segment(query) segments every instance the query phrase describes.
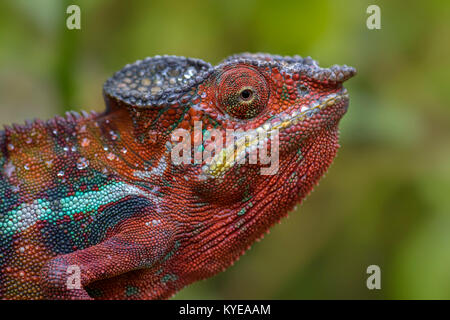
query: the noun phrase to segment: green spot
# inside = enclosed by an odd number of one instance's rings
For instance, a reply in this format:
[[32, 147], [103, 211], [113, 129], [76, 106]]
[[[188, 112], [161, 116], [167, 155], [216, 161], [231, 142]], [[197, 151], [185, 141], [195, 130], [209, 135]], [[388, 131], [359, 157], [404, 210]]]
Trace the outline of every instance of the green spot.
[[235, 225], [235, 228], [239, 229], [244, 223], [244, 219], [240, 219]]
[[86, 288], [86, 290], [90, 297], [95, 298], [97, 298], [103, 296], [103, 291], [101, 289], [95, 288]]
[[243, 175], [241, 177], [240, 175], [237, 182], [241, 187], [241, 185], [246, 184], [247, 186], [249, 185], [245, 183], [247, 182], [247, 178]]
[[176, 275], [172, 274], [168, 274], [164, 276], [163, 276], [161, 280], [162, 283], [167, 283], [169, 281], [175, 281], [179, 278]]
[[244, 208], [240, 210], [237, 214], [239, 216], [241, 216], [245, 214], [246, 212], [246, 208]]
[[202, 207], [207, 206], [210, 204], [202, 202], [199, 202], [194, 204], [198, 207]]
[[290, 177], [289, 180], [290, 183], [297, 183], [298, 179], [297, 172], [293, 172]]
[[137, 295], [139, 292], [139, 288], [132, 286], [127, 286], [125, 290], [125, 295], [128, 297], [135, 295]]
[[162, 181], [164, 185], [170, 188], [172, 188], [171, 184], [164, 178], [163, 177]]
[[167, 261], [169, 258], [173, 256], [178, 249], [180, 245], [179, 241], [175, 241], [174, 248], [166, 255], [162, 261], [163, 262]]

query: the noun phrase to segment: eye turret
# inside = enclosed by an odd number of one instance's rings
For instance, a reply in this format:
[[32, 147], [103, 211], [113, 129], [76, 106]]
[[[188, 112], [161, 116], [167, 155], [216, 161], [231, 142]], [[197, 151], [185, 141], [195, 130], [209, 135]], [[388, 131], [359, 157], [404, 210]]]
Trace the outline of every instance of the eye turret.
[[223, 111], [232, 116], [239, 119], [249, 119], [258, 116], [266, 107], [269, 96], [269, 90], [267, 82], [263, 75], [253, 68], [246, 66], [240, 66], [225, 71], [218, 77], [216, 93], [216, 97], [218, 105]]

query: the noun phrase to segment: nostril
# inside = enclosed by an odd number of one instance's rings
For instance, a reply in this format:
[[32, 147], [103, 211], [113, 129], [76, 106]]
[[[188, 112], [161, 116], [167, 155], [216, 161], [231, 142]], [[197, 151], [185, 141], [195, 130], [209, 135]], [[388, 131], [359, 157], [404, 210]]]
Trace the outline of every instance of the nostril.
[[309, 90], [307, 86], [303, 84], [299, 84], [301, 85], [298, 85], [298, 91], [301, 96], [304, 96], [308, 94], [309, 92]]

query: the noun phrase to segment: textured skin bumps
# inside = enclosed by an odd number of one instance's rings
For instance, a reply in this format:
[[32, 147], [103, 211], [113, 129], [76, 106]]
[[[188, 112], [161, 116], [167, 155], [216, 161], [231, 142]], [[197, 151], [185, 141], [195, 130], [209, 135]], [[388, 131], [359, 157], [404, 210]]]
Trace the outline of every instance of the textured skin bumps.
[[[332, 162], [338, 148], [338, 123], [348, 108], [348, 94], [341, 84], [356, 73], [352, 67], [339, 66], [323, 69], [311, 58], [285, 57], [263, 54], [242, 54], [230, 57], [215, 67], [200, 60], [169, 56], [149, 58], [126, 66], [105, 82], [104, 93], [107, 109], [103, 114], [72, 113], [43, 122], [38, 120], [5, 128], [0, 135], [0, 295], [4, 299], [167, 299], [186, 285], [225, 270], [274, 224], [284, 216], [309, 193]], [[220, 155], [214, 153], [212, 164], [204, 160], [175, 164], [170, 156], [174, 146], [172, 135], [177, 129], [187, 130], [192, 140], [192, 151], [206, 150], [213, 142], [191, 131], [200, 124], [203, 131], [214, 129], [223, 134], [229, 129], [259, 132], [279, 132], [279, 170], [271, 175], [259, 174], [263, 163], [216, 162]], [[79, 270], [80, 288], [69, 285], [73, 269]], [[249, 156], [236, 150], [237, 158]]]

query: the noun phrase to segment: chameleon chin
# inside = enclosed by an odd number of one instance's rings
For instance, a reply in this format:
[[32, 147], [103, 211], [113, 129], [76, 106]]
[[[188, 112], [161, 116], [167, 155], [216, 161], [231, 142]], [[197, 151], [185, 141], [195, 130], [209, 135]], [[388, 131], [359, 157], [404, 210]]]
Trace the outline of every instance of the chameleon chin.
[[[231, 56], [215, 67], [201, 60], [172, 56], [156, 56], [126, 66], [106, 81], [103, 90], [107, 108], [103, 113], [72, 113], [46, 121], [37, 120], [4, 128], [0, 135], [0, 297], [4, 299], [167, 299], [186, 285], [224, 271], [310, 192], [333, 161], [338, 148], [338, 123], [347, 110], [349, 97], [342, 83], [356, 74], [355, 68], [344, 66], [322, 68], [311, 58], [307, 58], [245, 53]], [[171, 134], [178, 129], [192, 130], [196, 121], [206, 130], [215, 129], [225, 134], [227, 130], [279, 131], [279, 171], [271, 175], [260, 175], [261, 163], [227, 162], [223, 165], [196, 163], [175, 164], [171, 160]], [[201, 148], [207, 148], [212, 141], [200, 141]]]

